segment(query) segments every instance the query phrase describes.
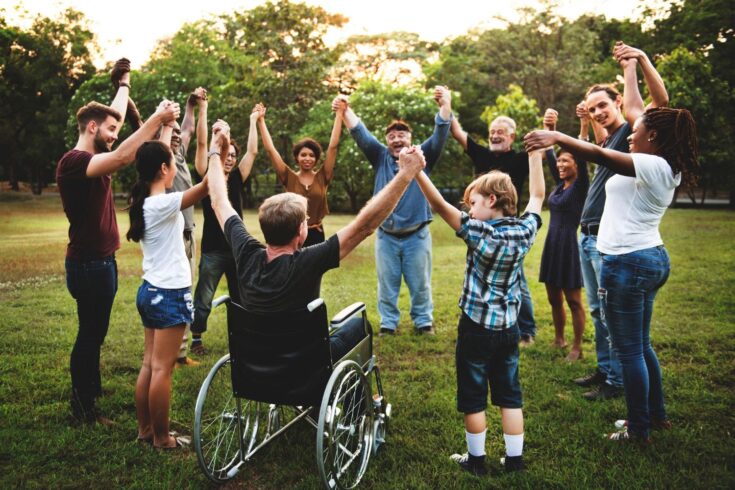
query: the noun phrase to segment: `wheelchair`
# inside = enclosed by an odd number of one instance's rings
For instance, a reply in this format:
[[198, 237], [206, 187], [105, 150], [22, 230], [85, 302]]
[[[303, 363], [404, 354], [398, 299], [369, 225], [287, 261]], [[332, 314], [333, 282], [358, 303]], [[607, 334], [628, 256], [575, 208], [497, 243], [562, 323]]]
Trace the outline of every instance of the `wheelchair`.
[[[326, 306], [321, 298], [313, 301], [302, 311], [262, 315], [245, 310], [225, 296], [215, 300], [214, 305], [227, 304], [229, 352], [217, 361], [203, 382], [196, 402], [193, 441], [200, 468], [212, 482], [223, 483], [235, 477], [243, 466], [263, 447], [301, 419], [316, 427], [316, 460], [322, 483], [329, 489], [348, 489], [356, 487], [366, 471], [370, 458], [385, 441], [391, 409], [384, 396], [379, 369], [373, 354], [372, 330], [367, 320], [365, 303], [354, 303], [337, 314], [328, 325]], [[342, 357], [336, 360], [331, 357], [329, 336], [340, 328], [357, 328], [358, 321], [365, 336]]]

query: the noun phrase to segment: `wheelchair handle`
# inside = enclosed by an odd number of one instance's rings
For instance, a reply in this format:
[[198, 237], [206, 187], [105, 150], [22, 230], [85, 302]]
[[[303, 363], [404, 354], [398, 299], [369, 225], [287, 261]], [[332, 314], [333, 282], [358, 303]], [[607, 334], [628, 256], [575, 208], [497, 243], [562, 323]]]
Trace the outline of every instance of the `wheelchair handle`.
[[308, 311], [311, 312], [315, 311], [318, 308], [324, 304], [324, 300], [321, 298], [317, 298], [309, 303], [307, 306]]
[[213, 300], [212, 304], [212, 308], [215, 308], [224, 303], [229, 303], [231, 300], [229, 296], [230, 295], [223, 295]]

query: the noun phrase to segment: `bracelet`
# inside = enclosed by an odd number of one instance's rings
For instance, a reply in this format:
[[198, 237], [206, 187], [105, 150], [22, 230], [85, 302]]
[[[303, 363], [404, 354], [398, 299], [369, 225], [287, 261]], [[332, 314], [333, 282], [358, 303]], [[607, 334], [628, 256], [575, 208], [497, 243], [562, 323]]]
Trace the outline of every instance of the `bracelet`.
[[118, 86], [121, 87], [127, 87], [129, 89], [131, 88], [130, 84], [126, 82], [118, 82]]
[[589, 141], [589, 136], [580, 134], [579, 136], [578, 134], [578, 139], [586, 141]]
[[220, 153], [218, 151], [214, 150], [210, 150], [207, 155], [208, 159], [215, 155], [216, 155], [219, 157], [220, 157]]

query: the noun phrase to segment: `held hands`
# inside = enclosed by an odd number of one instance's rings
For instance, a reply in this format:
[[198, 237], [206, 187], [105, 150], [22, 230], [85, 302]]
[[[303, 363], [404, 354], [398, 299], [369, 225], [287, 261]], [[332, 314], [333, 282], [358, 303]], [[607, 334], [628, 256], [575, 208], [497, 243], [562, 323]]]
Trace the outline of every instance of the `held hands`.
[[591, 118], [587, 109], [586, 105], [584, 101], [583, 101], [578, 104], [577, 105], [575, 111], [577, 117], [583, 121], [587, 122], [591, 122]]
[[257, 122], [261, 118], [265, 117], [266, 109], [262, 103], [257, 103], [254, 107], [250, 116], [250, 123], [253, 124]]
[[639, 49], [626, 45], [622, 41], [618, 41], [613, 49], [613, 57], [621, 66], [624, 69], [630, 64], [642, 62], [647, 59], [647, 57], [644, 52]]
[[191, 106], [198, 105], [206, 104], [208, 98], [206, 89], [202, 87], [197, 87], [189, 96], [187, 100], [187, 104]]
[[543, 150], [554, 145], [558, 140], [559, 133], [555, 131], [542, 131], [538, 130], [530, 132], [524, 136], [523, 140], [524, 142], [525, 150], [529, 153], [536, 151]]
[[219, 119], [213, 124], [212, 131], [212, 136], [211, 140], [210, 151], [218, 151], [220, 154], [221, 160], [224, 161], [229, 150], [230, 142], [230, 126], [223, 120]]
[[543, 125], [546, 130], [553, 131], [556, 129], [556, 125], [558, 120], [558, 112], [551, 108], [547, 108], [544, 115], [543, 120]]
[[434, 99], [441, 108], [450, 104], [451, 104], [451, 93], [447, 86], [435, 86], [434, 95]]
[[333, 99], [331, 109], [332, 107], [332, 111], [337, 113], [346, 111], [349, 107], [349, 100], [347, 96], [343, 94], [339, 94]]
[[163, 100], [159, 105], [154, 115], [160, 117], [162, 124], [169, 125], [173, 122], [179, 117], [180, 113], [180, 108], [178, 103], [172, 102], [168, 100]]
[[126, 58], [121, 58], [115, 62], [110, 74], [111, 81], [114, 88], [118, 89], [121, 82], [129, 85], [130, 79], [130, 61]]
[[399, 152], [398, 165], [400, 170], [407, 171], [412, 178], [414, 177], [425, 168], [426, 164], [425, 158], [420, 146], [415, 145], [410, 147], [405, 147]]

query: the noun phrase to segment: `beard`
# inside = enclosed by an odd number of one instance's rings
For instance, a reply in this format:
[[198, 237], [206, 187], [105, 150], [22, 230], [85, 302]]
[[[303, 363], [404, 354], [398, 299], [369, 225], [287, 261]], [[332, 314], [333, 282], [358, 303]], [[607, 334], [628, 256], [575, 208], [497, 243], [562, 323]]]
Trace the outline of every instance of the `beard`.
[[100, 134], [100, 130], [98, 130], [95, 136], [94, 141], [94, 148], [97, 153], [105, 153], [111, 151], [111, 147]]

